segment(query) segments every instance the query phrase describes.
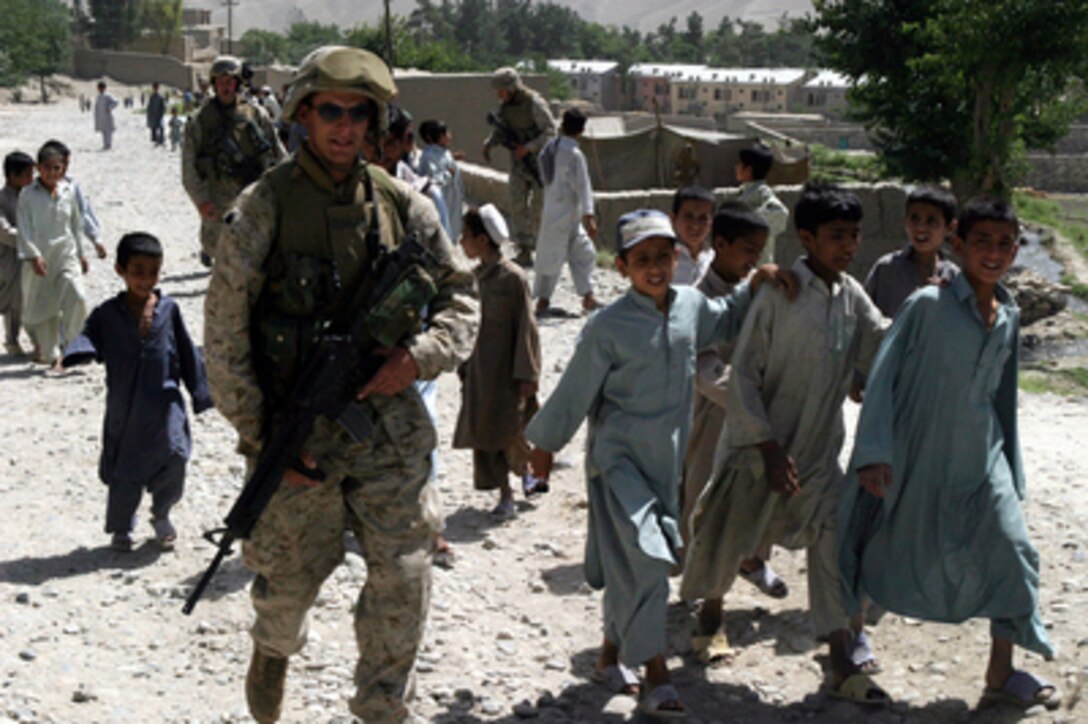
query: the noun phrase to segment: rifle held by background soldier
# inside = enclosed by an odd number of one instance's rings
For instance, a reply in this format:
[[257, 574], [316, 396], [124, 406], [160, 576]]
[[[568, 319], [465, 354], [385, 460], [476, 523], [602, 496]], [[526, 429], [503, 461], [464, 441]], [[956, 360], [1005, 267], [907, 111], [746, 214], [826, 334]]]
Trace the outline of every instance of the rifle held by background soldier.
[[[496, 138], [502, 146], [512, 151], [522, 145], [518, 138], [516, 133], [493, 112], [487, 112], [487, 123], [492, 126], [496, 134]], [[518, 161], [529, 175], [539, 186], [544, 186], [538, 165], [536, 155], [529, 152]]]

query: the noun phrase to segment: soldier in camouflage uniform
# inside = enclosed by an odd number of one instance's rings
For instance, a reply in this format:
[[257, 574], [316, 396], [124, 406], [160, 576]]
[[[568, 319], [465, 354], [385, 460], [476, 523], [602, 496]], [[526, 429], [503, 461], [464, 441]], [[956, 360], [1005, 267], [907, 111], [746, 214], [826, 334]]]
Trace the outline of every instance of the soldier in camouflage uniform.
[[[368, 722], [400, 722], [410, 717], [408, 702], [413, 693], [415, 656], [423, 633], [429, 601], [432, 541], [439, 520], [428, 477], [437, 435], [412, 382], [454, 369], [473, 349], [477, 315], [473, 275], [456, 259], [431, 202], [376, 166], [359, 160], [365, 138], [374, 144], [387, 121], [387, 104], [397, 91], [382, 59], [364, 50], [327, 46], [311, 53], [300, 65], [284, 105], [283, 118], [305, 125], [309, 138], [294, 156], [242, 192], [226, 221], [206, 301], [205, 349], [209, 379], [218, 408], [236, 428], [251, 470], [261, 445], [263, 420], [280, 406], [324, 318], [350, 309], [354, 281], [369, 273], [376, 248], [366, 242], [375, 230], [384, 248], [392, 248], [410, 231], [437, 259], [430, 272], [438, 291], [429, 304], [425, 330], [419, 329], [400, 346], [380, 351], [386, 362], [358, 395], [375, 422], [373, 437], [357, 444], [336, 424], [322, 417], [243, 547], [244, 561], [257, 575], [250, 593], [257, 617], [252, 630], [254, 649], [245, 690], [251, 713], [261, 723], [278, 719], [288, 660], [306, 641], [307, 613], [325, 579], [343, 559], [345, 525], [358, 538], [368, 575], [354, 612], [359, 653], [351, 711]], [[322, 483], [300, 471], [318, 469], [326, 475]]]
[[219, 56], [212, 65], [211, 81], [214, 92], [189, 119], [185, 126], [182, 160], [182, 179], [184, 187], [201, 216], [201, 260], [208, 267], [215, 255], [216, 243], [222, 227], [222, 219], [242, 190], [257, 179], [262, 172], [287, 156], [271, 120], [263, 108], [240, 100], [243, 64], [232, 56]]
[[[546, 102], [537, 92], [523, 85], [516, 70], [508, 67], [499, 69], [493, 74], [492, 83], [501, 102], [496, 114], [505, 126], [514, 131], [518, 144], [511, 152], [511, 169], [508, 186], [509, 202], [508, 216], [511, 223], [511, 236], [518, 249], [516, 261], [523, 266], [530, 266], [537, 233], [540, 225], [543, 202], [543, 190], [539, 181], [533, 178], [522, 163], [523, 158], [530, 155], [534, 160], [547, 142], [556, 135], [557, 125], [550, 113]], [[490, 163], [490, 149], [502, 143], [499, 132], [493, 131], [483, 144], [483, 157]]]

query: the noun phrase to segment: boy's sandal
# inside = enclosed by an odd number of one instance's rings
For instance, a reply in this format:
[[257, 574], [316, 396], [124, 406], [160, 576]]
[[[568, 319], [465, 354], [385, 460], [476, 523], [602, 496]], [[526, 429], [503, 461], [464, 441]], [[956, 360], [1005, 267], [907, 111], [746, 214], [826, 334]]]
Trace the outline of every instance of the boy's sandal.
[[983, 702], [1009, 704], [1026, 710], [1039, 704], [1050, 710], [1056, 709], [1060, 706], [1062, 699], [1061, 694], [1053, 684], [1045, 679], [1032, 673], [1020, 670], [1014, 670], [1000, 689], [985, 689], [982, 698]]
[[878, 659], [872, 650], [870, 642], [865, 631], [860, 631], [854, 639], [852, 650], [850, 654], [852, 662], [860, 669], [862, 673], [869, 675], [874, 675], [882, 672], [882, 667]]
[[697, 659], [702, 663], [710, 666], [731, 663], [736, 653], [731, 646], [725, 633], [720, 629], [712, 635], [698, 635], [692, 637], [692, 646]]
[[134, 544], [133, 540], [129, 534], [115, 534], [112, 536], [110, 546], [112, 550], [119, 552], [130, 552], [133, 550]]
[[789, 592], [788, 586], [783, 579], [779, 577], [771, 567], [767, 561], [758, 569], [750, 572], [741, 571], [739, 575], [758, 587], [760, 591], [772, 598], [781, 599], [787, 597]]
[[637, 695], [639, 691], [641, 684], [636, 673], [628, 667], [622, 664], [611, 664], [602, 669], [594, 668], [591, 677], [593, 681], [601, 685], [611, 692], [620, 694]]
[[162, 551], [171, 551], [175, 548], [177, 537], [176, 529], [168, 518], [157, 519], [153, 518], [151, 522], [155, 535], [155, 542]]
[[675, 686], [669, 683], [659, 685], [648, 692], [639, 703], [638, 710], [644, 715], [655, 718], [683, 718], [687, 714]]
[[887, 693], [875, 683], [869, 675], [862, 673], [856, 673], [849, 676], [836, 686], [830, 684], [827, 689], [828, 696], [866, 706], [886, 706], [891, 700]]

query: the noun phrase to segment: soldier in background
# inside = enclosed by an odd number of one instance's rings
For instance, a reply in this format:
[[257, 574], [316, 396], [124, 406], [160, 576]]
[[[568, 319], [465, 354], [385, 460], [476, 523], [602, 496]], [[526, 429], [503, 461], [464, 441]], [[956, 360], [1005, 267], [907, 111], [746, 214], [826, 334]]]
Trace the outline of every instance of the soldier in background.
[[186, 125], [182, 157], [182, 179], [184, 187], [201, 216], [201, 262], [209, 267], [216, 254], [216, 241], [222, 227], [222, 219], [242, 189], [257, 180], [264, 171], [285, 157], [286, 153], [267, 112], [255, 105], [241, 101], [240, 94], [243, 78], [243, 64], [233, 56], [219, 56], [212, 65], [211, 82], [214, 92], [189, 119]]
[[403, 722], [411, 717], [408, 705], [414, 691], [414, 666], [429, 607], [433, 538], [439, 522], [433, 488], [427, 483], [437, 434], [412, 383], [453, 369], [471, 354], [477, 323], [473, 274], [456, 261], [433, 205], [406, 184], [361, 158], [365, 138], [374, 149], [388, 120], [387, 105], [397, 91], [384, 61], [365, 50], [333, 46], [317, 49], [303, 60], [284, 104], [283, 118], [305, 126], [308, 137], [293, 158], [268, 172], [242, 193], [226, 222], [205, 305], [205, 350], [210, 384], [218, 408], [239, 433], [239, 448], [252, 466], [261, 448], [264, 420], [282, 406], [328, 316], [349, 314], [362, 305], [355, 284], [372, 273], [378, 247], [391, 248], [413, 233], [436, 259], [427, 271], [437, 289], [416, 332], [400, 345], [376, 351], [386, 358], [378, 373], [360, 390], [357, 399], [374, 421], [374, 435], [355, 443], [338, 424], [319, 417], [294, 469], [289, 470], [242, 548], [246, 565], [257, 573], [251, 592], [256, 619], [251, 632], [255, 644], [245, 688], [250, 712], [258, 722], [276, 721], [280, 715], [288, 661], [306, 642], [307, 614], [322, 584], [343, 559], [345, 527], [357, 537], [367, 569], [366, 583], [354, 611], [359, 656], [350, 711], [367, 722]]
[[[524, 85], [515, 69], [504, 66], [494, 72], [491, 83], [501, 102], [496, 115], [503, 124], [513, 132], [517, 145], [510, 150], [511, 160], [508, 188], [509, 207], [508, 214], [511, 224], [511, 237], [517, 247], [516, 262], [524, 267], [531, 266], [537, 231], [540, 224], [543, 201], [543, 190], [539, 181], [528, 172], [521, 160], [527, 157], [534, 159], [548, 141], [556, 135], [557, 125], [550, 113], [546, 102], [540, 94]], [[494, 130], [485, 141], [483, 147], [483, 157], [490, 164], [490, 149], [503, 143], [500, 132]]]

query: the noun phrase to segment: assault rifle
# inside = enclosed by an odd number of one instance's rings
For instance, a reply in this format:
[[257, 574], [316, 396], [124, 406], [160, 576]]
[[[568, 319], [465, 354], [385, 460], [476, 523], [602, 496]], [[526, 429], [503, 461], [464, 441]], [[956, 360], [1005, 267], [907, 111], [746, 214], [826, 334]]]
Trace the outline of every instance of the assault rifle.
[[283, 406], [271, 417], [256, 466], [226, 518], [225, 527], [204, 533], [204, 537], [219, 549], [187, 599], [182, 612], [190, 614], [227, 554], [231, 553], [234, 540], [247, 538], [289, 468], [304, 471], [310, 477], [320, 477], [324, 474], [300, 467], [298, 456], [319, 415], [340, 423], [357, 443], [367, 440], [373, 433], [373, 422], [367, 409], [355, 401], [355, 393], [380, 370], [385, 358], [373, 353], [374, 348], [395, 346], [416, 329], [424, 307], [438, 292], [427, 269], [436, 265], [433, 255], [411, 234], [394, 250], [379, 252], [374, 285], [358, 290], [364, 301], [362, 313], [352, 314], [357, 307], [348, 304], [349, 325], [335, 319], [328, 334], [321, 338]]
[[[493, 127], [497, 139], [501, 145], [512, 151], [522, 144], [519, 139], [517, 133], [506, 124], [493, 112], [487, 112], [487, 123]], [[530, 152], [519, 160], [523, 168], [538, 185], [544, 186], [538, 165], [536, 154]]]

